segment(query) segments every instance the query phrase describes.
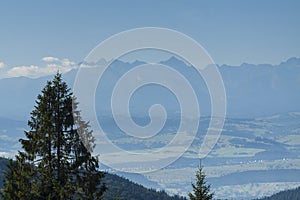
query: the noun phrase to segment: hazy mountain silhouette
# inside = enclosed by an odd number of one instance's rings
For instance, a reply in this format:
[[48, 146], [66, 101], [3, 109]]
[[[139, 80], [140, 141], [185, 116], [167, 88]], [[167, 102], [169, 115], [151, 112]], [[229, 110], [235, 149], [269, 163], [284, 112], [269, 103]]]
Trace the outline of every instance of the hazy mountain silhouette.
[[[235, 66], [223, 65], [218, 67], [223, 78], [227, 97], [227, 116], [232, 117], [252, 117], [265, 116], [292, 111], [296, 111], [300, 110], [300, 86], [300, 58], [291, 58], [286, 61], [276, 65], [263, 64], [255, 65], [245, 63], [239, 66]], [[47, 81], [53, 77], [47, 76], [34, 79], [23, 77], [0, 79], [0, 86], [1, 101], [0, 108], [2, 117], [24, 120], [28, 118], [30, 112], [34, 105], [34, 101]], [[114, 85], [124, 73], [136, 66], [145, 62], [136, 61], [132, 63], [124, 62], [117, 60], [111, 64], [110, 68], [107, 70], [99, 83], [96, 94], [96, 102], [100, 102], [96, 107], [98, 113], [106, 114], [107, 110], [110, 106], [110, 98], [112, 91]], [[146, 107], [155, 103], [162, 103], [171, 113], [179, 111], [179, 105], [174, 95], [161, 87], [154, 86], [152, 87], [145, 87], [143, 94], [136, 93], [137, 102], [133, 101], [132, 112], [138, 114], [141, 112], [143, 116]], [[172, 57], [168, 60], [160, 62], [177, 70], [188, 79], [195, 90], [200, 103], [201, 115], [210, 115], [210, 98], [207, 89], [203, 80], [196, 70], [175, 57]], [[76, 69], [65, 74], [63, 77], [68, 84], [72, 86], [76, 77]], [[95, 70], [92, 67], [83, 70]]]

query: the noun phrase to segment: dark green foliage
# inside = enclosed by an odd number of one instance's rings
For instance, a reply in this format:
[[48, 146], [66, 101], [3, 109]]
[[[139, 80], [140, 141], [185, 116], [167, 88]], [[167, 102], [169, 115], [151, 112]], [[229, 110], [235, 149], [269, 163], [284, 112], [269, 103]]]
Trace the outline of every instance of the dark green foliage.
[[300, 187], [297, 187], [299, 188], [284, 191], [280, 192], [269, 197], [265, 197], [260, 199], [261, 200], [299, 200], [300, 198]]
[[0, 156], [0, 200], [3, 200], [4, 199], [3, 194], [3, 177], [5, 173], [6, 170], [7, 172], [7, 166], [8, 160], [4, 158], [1, 158]]
[[3, 177], [5, 173], [6, 170], [7, 172], [7, 164], [8, 160], [4, 158], [0, 157], [0, 189], [3, 188]]
[[34, 171], [30, 164], [25, 162], [24, 160], [19, 157], [18, 156], [16, 162], [11, 160], [9, 162], [7, 166], [8, 166], [7, 172], [5, 174], [5, 180], [4, 195], [5, 199], [34, 199], [34, 198], [38, 199], [38, 192], [35, 184], [31, 181], [31, 177], [35, 176], [34, 175]]
[[[159, 192], [156, 191], [152, 189], [148, 189], [142, 186], [132, 182], [126, 179], [113, 174], [108, 174], [108, 172], [102, 180], [108, 188], [105, 192], [103, 198], [105, 200], [129, 200], [127, 199], [134, 200], [158, 200], [156, 199], [163, 200], [187, 200], [186, 198], [176, 195], [172, 197], [168, 195], [164, 192], [163, 191]], [[2, 165], [0, 164], [0, 171], [4, 171], [8, 168], [6, 166], [9, 161], [9, 160], [0, 158], [0, 162]], [[2, 182], [3, 176], [2, 178], [3, 174], [0, 174], [0, 182]]]
[[186, 198], [176, 195], [172, 197], [167, 194], [166, 192], [162, 191], [157, 192], [153, 189], [148, 189], [140, 185], [134, 183], [128, 180], [112, 174], [106, 174], [104, 181], [108, 188], [104, 195], [104, 200], [158, 200], [186, 200]]
[[31, 118], [28, 122], [30, 130], [25, 132], [26, 139], [19, 139], [24, 151], [20, 151], [16, 157], [16, 162], [10, 161], [8, 167], [5, 177], [5, 182], [4, 193], [5, 199], [39, 199], [43, 200], [78, 199], [100, 199], [105, 189], [103, 186], [99, 187], [100, 181], [104, 175], [102, 172], [98, 171], [98, 159], [90, 154], [94, 147], [94, 139], [88, 125], [81, 119], [79, 111], [76, 111], [77, 104], [73, 95], [65, 82], [62, 81], [61, 74], [58, 73], [52, 81], [48, 81], [41, 94], [37, 97], [35, 109], [31, 113]]
[[210, 200], [212, 199], [214, 194], [210, 192], [210, 185], [206, 183], [205, 179], [206, 177], [206, 176], [203, 171], [203, 168], [200, 166], [197, 171], [196, 174], [196, 184], [192, 183], [193, 192], [188, 194], [190, 200]]

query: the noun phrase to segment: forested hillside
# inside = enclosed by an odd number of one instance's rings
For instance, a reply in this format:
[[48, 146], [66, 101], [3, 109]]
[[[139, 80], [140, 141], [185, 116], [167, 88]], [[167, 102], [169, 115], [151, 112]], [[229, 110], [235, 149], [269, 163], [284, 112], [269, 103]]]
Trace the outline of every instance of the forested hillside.
[[300, 199], [300, 187], [297, 187], [299, 188], [284, 191], [280, 192], [269, 197], [262, 198], [259, 200], [296, 200]]
[[163, 200], [183, 200], [187, 198], [185, 198], [177, 196], [170, 197], [166, 192], [162, 191], [157, 192], [153, 189], [148, 189], [144, 187], [141, 185], [136, 184], [129, 180], [118, 176], [113, 174], [106, 174], [106, 175], [103, 181], [104, 181], [108, 188], [104, 195], [104, 199], [107, 200], [111, 200], [120, 199], [124, 200], [128, 199], [137, 200], [152, 200], [156, 199]]
[[[126, 199], [135, 200], [152, 200], [156, 199], [163, 200], [186, 200], [186, 198], [177, 196], [177, 195], [172, 197], [163, 191], [157, 191], [153, 189], [148, 189], [129, 180], [118, 176], [113, 174], [106, 174], [104, 179], [103, 181], [106, 185], [108, 189], [106, 191], [104, 195], [104, 200], [128, 200]], [[8, 160], [0, 157], [0, 188], [4, 187], [3, 186], [3, 181], [4, 173], [7, 167], [5, 166], [8, 162]]]

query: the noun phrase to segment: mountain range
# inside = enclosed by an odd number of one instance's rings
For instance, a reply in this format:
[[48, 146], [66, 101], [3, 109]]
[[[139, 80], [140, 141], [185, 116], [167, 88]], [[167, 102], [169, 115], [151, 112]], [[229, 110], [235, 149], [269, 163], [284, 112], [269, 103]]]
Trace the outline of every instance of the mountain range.
[[[277, 65], [264, 64], [256, 65], [245, 63], [239, 66], [233, 66], [225, 65], [217, 66], [222, 76], [225, 87], [227, 99], [227, 117], [241, 118], [266, 116], [300, 110], [300, 86], [300, 58], [291, 58]], [[1, 98], [0, 111], [1, 109], [0, 117], [22, 120], [26, 120], [34, 106], [34, 102], [47, 80], [51, 80], [52, 76], [47, 76], [34, 79], [23, 77], [19, 77], [0, 79], [0, 90]], [[113, 86], [123, 73], [144, 62], [138, 61], [130, 63], [117, 60], [112, 63], [99, 83], [95, 97], [98, 103], [96, 107], [98, 114], [107, 114], [107, 107], [110, 107], [110, 98]], [[177, 70], [187, 78], [195, 90], [199, 102], [202, 115], [210, 116], [210, 97], [202, 77], [196, 72], [195, 68], [191, 67], [185, 62], [175, 57], [160, 62]], [[148, 98], [157, 94], [156, 102], [160, 103], [165, 106], [173, 112], [179, 112], [178, 101], [168, 91], [155, 87], [150, 87], [141, 95], [136, 95], [140, 103], [135, 104], [132, 109], [132, 113], [143, 113], [144, 107], [153, 104], [153, 98]], [[64, 80], [72, 87], [76, 78], [77, 69], [64, 74]], [[94, 69], [85, 69], [89, 71]]]
[[[218, 67], [224, 82], [227, 98], [227, 114], [222, 134], [214, 148], [203, 161], [205, 171], [217, 198], [248, 199], [271, 195], [279, 191], [300, 186], [300, 159], [299, 155], [300, 147], [300, 103], [300, 58], [291, 58], [277, 65], [262, 64], [260, 65], [244, 64], [237, 66], [222, 65]], [[114, 84], [123, 74], [136, 66], [145, 63], [140, 61], [130, 63], [116, 60], [105, 73], [99, 84], [95, 95], [96, 103], [96, 112], [99, 120], [104, 123], [104, 127], [110, 140], [118, 146], [126, 150], [142, 150], [162, 147], [172, 140], [178, 128], [180, 118], [178, 117], [179, 105], [174, 96], [164, 88], [155, 86], [146, 88], [135, 95], [130, 108], [136, 123], [143, 125], [149, 121], [147, 110], [151, 104], [158, 103], [164, 105], [167, 111], [168, 117], [164, 128], [160, 134], [145, 141], [126, 136], [117, 128], [110, 110], [110, 98]], [[178, 160], [162, 170], [151, 173], [139, 174], [117, 173], [149, 188], [163, 189], [172, 194], [186, 195], [191, 189], [191, 180], [199, 163], [199, 147], [202, 141], [203, 135], [207, 130], [210, 119], [210, 97], [204, 82], [195, 69], [174, 56], [169, 59], [160, 63], [176, 69], [189, 80], [198, 98], [201, 111], [200, 128], [191, 146]], [[1, 102], [0, 107], [0, 156], [11, 157], [20, 147], [18, 139], [23, 137], [23, 131], [27, 128], [26, 121], [35, 104], [36, 97], [44, 86], [47, 80], [51, 80], [53, 76], [47, 76], [34, 79], [23, 77], [0, 79]], [[72, 87], [76, 78], [77, 70], [73, 70], [63, 75], [63, 79]], [[92, 68], [87, 68], [86, 70], [95, 70]]]

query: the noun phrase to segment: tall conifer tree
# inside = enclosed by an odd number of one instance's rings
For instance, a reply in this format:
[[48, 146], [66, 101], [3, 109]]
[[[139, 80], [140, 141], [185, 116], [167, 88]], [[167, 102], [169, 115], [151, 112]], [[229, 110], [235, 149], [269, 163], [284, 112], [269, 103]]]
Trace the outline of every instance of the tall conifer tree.
[[205, 181], [206, 176], [201, 165], [200, 165], [197, 171], [196, 172], [196, 183], [192, 183], [193, 193], [189, 193], [188, 195], [190, 199], [191, 200], [210, 200], [212, 199], [214, 194], [210, 192], [210, 186], [211, 185], [207, 184], [206, 179]]
[[100, 183], [105, 173], [99, 171], [98, 158], [91, 155], [94, 145], [94, 138], [88, 124], [81, 119], [77, 106], [76, 100], [66, 83], [62, 81], [62, 75], [57, 73], [52, 81], [48, 81], [41, 94], [37, 97], [35, 109], [31, 113], [31, 117], [28, 123], [30, 130], [25, 132], [25, 139], [20, 139], [23, 151], [20, 151], [16, 157], [16, 162], [10, 162], [8, 171], [6, 175], [4, 194], [6, 199], [37, 199], [54, 200], [77, 199], [101, 199], [106, 187]]

